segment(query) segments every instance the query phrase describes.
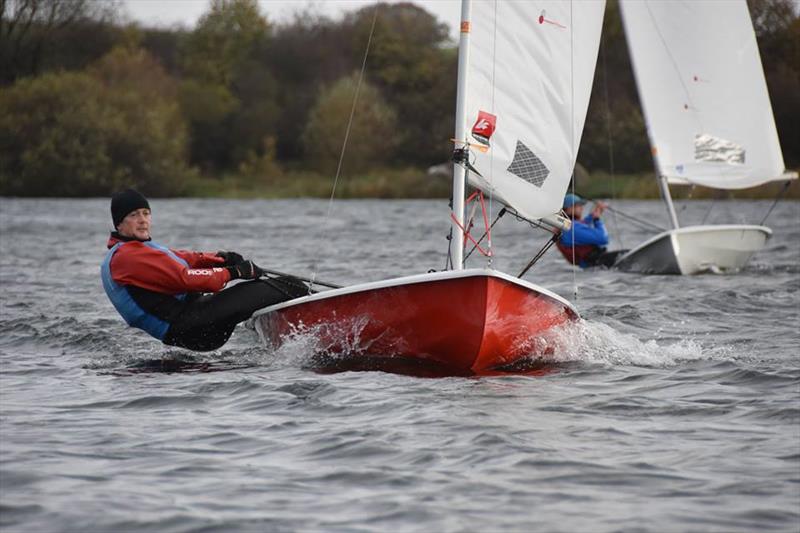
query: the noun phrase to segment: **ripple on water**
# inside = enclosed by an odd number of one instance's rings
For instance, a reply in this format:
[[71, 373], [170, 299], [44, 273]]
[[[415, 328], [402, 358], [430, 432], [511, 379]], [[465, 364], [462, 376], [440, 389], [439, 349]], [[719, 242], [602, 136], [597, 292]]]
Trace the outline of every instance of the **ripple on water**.
[[[737, 275], [684, 277], [631, 275], [610, 271], [574, 271], [551, 253], [525, 278], [573, 299], [584, 319], [541, 339], [553, 352], [546, 360], [528, 361], [535, 372], [513, 376], [425, 379], [340, 366], [321, 371], [317, 354], [325, 348], [313, 334], [296, 334], [277, 350], [261, 346], [254, 331], [241, 326], [223, 349], [199, 355], [165, 346], [124, 325], [103, 293], [97, 276], [108, 225], [108, 200], [0, 200], [1, 234], [13, 227], [14, 239], [0, 239], [0, 529], [12, 531], [409, 531], [798, 531], [800, 495], [798, 321], [800, 225], [778, 226], [768, 247]], [[321, 278], [347, 282], [375, 280], [443, 265], [448, 223], [446, 201], [339, 202], [327, 221], [327, 201], [153, 200], [156, 232], [169, 245], [208, 249], [229, 246], [265, 265], [310, 274], [316, 264]], [[503, 218], [493, 230], [496, 267], [518, 273], [536, 247], [529, 228]], [[660, 224], [662, 205], [651, 202], [619, 202], [622, 208]], [[631, 245], [649, 236], [636, 228], [622, 225], [614, 237]], [[55, 228], [64, 215], [76, 212], [70, 247]], [[737, 211], [762, 216], [769, 203], [736, 202]], [[689, 202], [685, 213], [701, 221], [709, 203]], [[796, 219], [796, 203], [776, 206], [775, 217]], [[327, 223], [324, 243], [306, 229]], [[213, 212], [215, 224], [197, 225]]]

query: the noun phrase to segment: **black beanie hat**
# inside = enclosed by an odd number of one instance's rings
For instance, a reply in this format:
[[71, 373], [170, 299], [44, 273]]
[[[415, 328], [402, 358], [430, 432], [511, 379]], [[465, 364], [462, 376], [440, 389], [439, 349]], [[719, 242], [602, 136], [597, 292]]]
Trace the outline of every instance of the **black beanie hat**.
[[116, 229], [126, 216], [133, 211], [142, 208], [150, 209], [147, 199], [140, 193], [132, 189], [128, 189], [116, 193], [112, 196], [111, 203], [111, 213], [114, 226]]

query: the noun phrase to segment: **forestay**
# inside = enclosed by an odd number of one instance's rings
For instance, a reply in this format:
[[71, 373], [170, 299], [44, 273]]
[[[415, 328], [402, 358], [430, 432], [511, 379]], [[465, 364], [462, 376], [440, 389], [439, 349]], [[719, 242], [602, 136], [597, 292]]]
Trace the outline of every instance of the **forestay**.
[[486, 152], [472, 150], [475, 159], [472, 163], [481, 175], [469, 172], [470, 184], [508, 205], [527, 218], [538, 219], [559, 212], [575, 164], [590, 96], [602, 25], [605, 2], [523, 1], [475, 0], [472, 5], [469, 66], [466, 110], [468, 125], [473, 127], [468, 142], [480, 145], [489, 143]]
[[739, 189], [785, 178], [783, 160], [754, 32], [745, 0], [736, 1], [666, 0], [622, 0], [621, 5], [625, 31], [649, 131], [650, 140], [659, 172], [675, 185], [691, 183], [721, 189]]

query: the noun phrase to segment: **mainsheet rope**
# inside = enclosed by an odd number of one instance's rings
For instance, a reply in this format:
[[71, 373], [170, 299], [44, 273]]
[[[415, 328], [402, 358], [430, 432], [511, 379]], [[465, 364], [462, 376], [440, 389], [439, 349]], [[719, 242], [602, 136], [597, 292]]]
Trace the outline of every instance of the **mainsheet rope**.
[[[354, 96], [350, 114], [342, 146], [326, 215], [322, 226], [321, 237], [321, 241], [324, 243], [329, 219], [331, 214], [337, 186], [352, 125], [359, 95], [365, 72], [367, 60], [376, 24], [377, 16], [379, 8], [376, 3], [374, 10], [372, 23], [368, 39]], [[309, 294], [312, 292], [318, 270], [319, 256], [319, 247], [317, 254], [314, 260], [311, 278], [310, 277]]]

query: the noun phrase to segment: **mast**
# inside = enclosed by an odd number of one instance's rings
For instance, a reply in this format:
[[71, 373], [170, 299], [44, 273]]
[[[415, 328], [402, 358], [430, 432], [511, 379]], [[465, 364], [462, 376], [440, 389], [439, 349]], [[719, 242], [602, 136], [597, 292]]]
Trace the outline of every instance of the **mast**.
[[657, 149], [654, 143], [649, 126], [647, 130], [652, 156], [654, 167], [662, 198], [666, 205], [673, 229], [679, 229], [679, 225], [677, 216], [670, 193], [667, 177], [660, 172], [660, 167], [658, 161]]
[[[466, 134], [466, 94], [469, 51], [470, 16], [471, 0], [462, 0], [457, 85], [457, 102], [455, 122], [455, 149], [463, 148], [468, 149]], [[454, 219], [452, 226], [452, 238], [450, 242], [450, 247], [453, 270], [463, 270], [463, 256], [464, 238], [462, 230], [463, 224], [466, 170], [464, 166], [454, 162], [452, 192], [452, 211]]]
[[[679, 229], [679, 225], [676, 212], [672, 200], [666, 176], [660, 175], [657, 178], [663, 199], [665, 201], [673, 229]], [[656, 164], [656, 172], [658, 172], [658, 168]]]

